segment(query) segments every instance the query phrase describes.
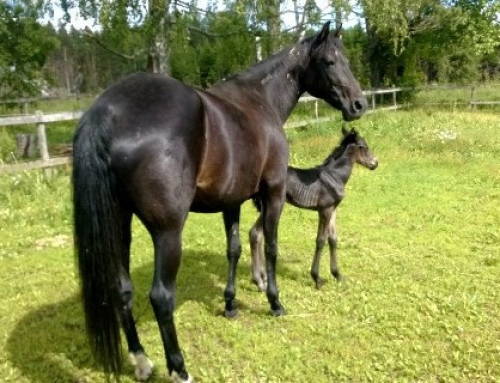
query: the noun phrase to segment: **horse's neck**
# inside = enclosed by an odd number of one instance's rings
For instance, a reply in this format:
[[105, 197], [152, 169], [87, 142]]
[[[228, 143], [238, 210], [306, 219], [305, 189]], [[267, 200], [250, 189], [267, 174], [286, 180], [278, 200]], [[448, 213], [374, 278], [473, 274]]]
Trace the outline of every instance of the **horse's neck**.
[[266, 60], [262, 61], [246, 71], [236, 75], [224, 81], [218, 83], [210, 90], [218, 95], [232, 97], [232, 90], [236, 87], [239, 91], [238, 96], [247, 98], [261, 105], [266, 104], [270, 110], [274, 112], [279, 119], [281, 124], [285, 124], [284, 123], [296, 105], [303, 91], [300, 87], [301, 68], [305, 67], [305, 60], [308, 60], [305, 44], [297, 43], [295, 46], [287, 48]]
[[349, 179], [353, 169], [354, 163], [354, 158], [351, 152], [346, 148], [341, 154], [338, 158], [332, 158], [323, 165], [321, 172], [326, 172], [331, 177], [333, 177], [338, 180], [339, 184], [345, 186]]

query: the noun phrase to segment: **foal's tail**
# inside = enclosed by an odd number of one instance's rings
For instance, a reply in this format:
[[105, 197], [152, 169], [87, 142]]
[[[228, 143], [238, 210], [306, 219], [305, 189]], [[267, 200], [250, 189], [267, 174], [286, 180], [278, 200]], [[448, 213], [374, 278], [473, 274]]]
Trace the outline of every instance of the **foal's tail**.
[[259, 196], [255, 196], [251, 198], [254, 206], [257, 210], [258, 212], [262, 212], [262, 201]]
[[119, 268], [122, 251], [122, 229], [114, 180], [109, 168], [109, 144], [111, 133], [110, 120], [106, 113], [95, 110], [87, 112], [81, 120], [74, 138], [73, 169], [73, 178], [74, 232], [76, 257], [78, 265], [85, 316], [87, 334], [94, 357], [107, 373], [119, 374], [122, 366], [122, 360], [120, 336], [120, 320], [119, 311], [120, 305], [119, 288]]

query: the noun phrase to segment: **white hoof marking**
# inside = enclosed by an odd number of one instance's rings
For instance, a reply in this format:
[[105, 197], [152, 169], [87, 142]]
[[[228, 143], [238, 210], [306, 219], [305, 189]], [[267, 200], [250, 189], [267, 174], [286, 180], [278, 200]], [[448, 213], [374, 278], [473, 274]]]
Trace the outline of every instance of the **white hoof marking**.
[[138, 354], [129, 353], [129, 358], [132, 365], [135, 366], [135, 376], [138, 381], [146, 381], [152, 374], [154, 365], [150, 359], [143, 353], [136, 353]]
[[182, 379], [174, 370], [171, 375], [171, 382], [174, 383], [194, 383], [194, 382], [190, 375], [188, 375], [188, 379], [186, 380]]

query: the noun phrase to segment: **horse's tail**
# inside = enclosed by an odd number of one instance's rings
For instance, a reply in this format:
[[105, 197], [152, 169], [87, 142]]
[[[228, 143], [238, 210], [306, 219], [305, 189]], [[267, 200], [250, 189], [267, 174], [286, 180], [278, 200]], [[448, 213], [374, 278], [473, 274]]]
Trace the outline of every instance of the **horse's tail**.
[[114, 179], [109, 167], [109, 144], [111, 132], [111, 121], [106, 112], [95, 110], [86, 113], [81, 119], [74, 138], [73, 169], [73, 194], [75, 251], [79, 272], [85, 317], [87, 334], [93, 355], [107, 373], [118, 374], [122, 366], [122, 354], [120, 336], [120, 321], [119, 270], [120, 260], [123, 253], [121, 218], [117, 207], [118, 201]]

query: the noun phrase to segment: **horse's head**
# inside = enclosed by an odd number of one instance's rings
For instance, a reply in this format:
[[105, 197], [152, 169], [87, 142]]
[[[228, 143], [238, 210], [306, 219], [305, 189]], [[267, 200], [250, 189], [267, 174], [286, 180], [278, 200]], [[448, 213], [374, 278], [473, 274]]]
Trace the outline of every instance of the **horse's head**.
[[355, 160], [355, 162], [372, 170], [376, 169], [378, 165], [378, 160], [374, 157], [369, 148], [364, 138], [360, 136], [358, 132], [353, 128], [349, 132], [343, 125], [342, 130], [343, 138], [341, 146], [347, 146], [352, 148]]
[[330, 22], [326, 22], [319, 33], [310, 39], [306, 40], [310, 43], [309, 53], [310, 57], [309, 64], [305, 70], [304, 83], [304, 90], [314, 96], [323, 99], [337, 109], [342, 111], [343, 119], [349, 121], [360, 118], [367, 109], [367, 102], [366, 98], [363, 94], [359, 84], [351, 72], [348, 61], [344, 55], [343, 50], [343, 45], [340, 37], [341, 26], [334, 33], [330, 33]]

